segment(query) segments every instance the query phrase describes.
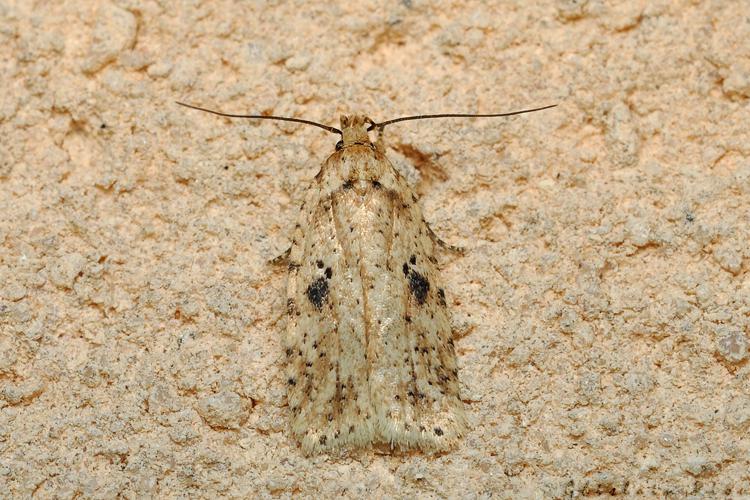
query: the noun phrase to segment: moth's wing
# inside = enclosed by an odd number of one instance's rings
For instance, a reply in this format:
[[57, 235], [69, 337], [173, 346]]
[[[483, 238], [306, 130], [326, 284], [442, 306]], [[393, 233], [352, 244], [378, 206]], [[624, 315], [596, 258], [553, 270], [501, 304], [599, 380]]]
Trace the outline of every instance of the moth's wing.
[[334, 197], [319, 185], [313, 185], [302, 209], [302, 219], [296, 229], [291, 252], [288, 291], [289, 316], [286, 337], [288, 400], [292, 415], [291, 422], [292, 432], [300, 441], [305, 452], [312, 453], [352, 445], [365, 445], [371, 443], [374, 435], [370, 403], [364, 327], [365, 323], [361, 279], [358, 269], [348, 264], [342, 250], [333, 216]]
[[[407, 448], [442, 450], [450, 448], [467, 427], [459, 394], [451, 329], [434, 257], [434, 244], [412, 191], [379, 150], [375, 156], [362, 155], [334, 155], [328, 160], [342, 163], [328, 166], [337, 178], [310, 186], [290, 254], [290, 272], [288, 288], [289, 321], [286, 338], [288, 399], [292, 414], [292, 431], [308, 453], [350, 445], [363, 445], [380, 442]], [[375, 173], [371, 179], [344, 183], [352, 166], [364, 171], [370, 166]]]
[[[435, 246], [413, 192], [404, 179], [394, 172], [393, 176], [384, 176], [381, 182], [388, 190], [392, 200], [392, 224], [388, 263], [389, 311], [382, 311], [382, 321], [390, 320], [392, 327], [384, 330], [378, 339], [390, 344], [380, 350], [380, 355], [374, 362], [377, 366], [372, 368], [372, 396], [382, 438], [386, 442], [429, 450], [445, 450], [451, 448], [468, 427], [459, 393], [456, 357], [447, 307], [435, 256]], [[405, 370], [394, 369], [406, 366]]]

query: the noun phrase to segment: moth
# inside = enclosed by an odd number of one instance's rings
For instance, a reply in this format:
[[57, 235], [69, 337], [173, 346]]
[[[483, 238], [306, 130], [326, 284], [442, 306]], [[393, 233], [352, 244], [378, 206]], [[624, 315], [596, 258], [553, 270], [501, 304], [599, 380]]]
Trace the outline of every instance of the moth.
[[363, 115], [341, 116], [339, 129], [302, 119], [261, 115], [235, 115], [181, 103], [177, 104], [226, 117], [284, 120], [313, 125], [342, 136], [333, 153], [326, 159], [304, 198], [289, 252], [285, 254], [289, 271], [287, 295], [288, 322], [284, 343], [291, 431], [307, 454], [373, 446], [440, 452], [451, 449], [468, 428], [464, 405], [460, 397], [457, 361], [445, 291], [439, 275], [436, 254], [439, 247], [447, 247], [426, 224], [415, 192], [388, 160], [382, 141], [371, 142], [369, 133], [376, 130], [381, 138], [385, 126], [396, 122], [428, 118], [510, 116], [554, 107], [550, 106], [491, 115], [448, 114], [408, 116], [378, 123]]

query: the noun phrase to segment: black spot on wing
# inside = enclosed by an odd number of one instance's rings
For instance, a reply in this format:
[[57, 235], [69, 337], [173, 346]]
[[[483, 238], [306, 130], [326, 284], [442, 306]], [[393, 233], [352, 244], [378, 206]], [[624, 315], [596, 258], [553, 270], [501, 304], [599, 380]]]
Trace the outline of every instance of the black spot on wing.
[[329, 291], [327, 280], [324, 278], [319, 278], [308, 286], [306, 293], [310, 301], [318, 310], [322, 310], [322, 306], [325, 301]]
[[426, 300], [430, 287], [429, 281], [419, 273], [412, 269], [410, 272], [408, 277], [410, 290], [419, 304], [422, 305]]

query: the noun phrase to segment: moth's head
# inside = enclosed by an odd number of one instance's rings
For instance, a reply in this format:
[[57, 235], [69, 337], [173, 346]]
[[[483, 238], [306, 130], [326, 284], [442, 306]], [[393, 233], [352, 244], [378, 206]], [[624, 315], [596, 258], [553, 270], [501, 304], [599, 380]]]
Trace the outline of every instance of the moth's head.
[[355, 144], [371, 144], [367, 130], [369, 126], [375, 124], [371, 119], [363, 115], [342, 115], [340, 119], [342, 138], [340, 145], [337, 145], [337, 149]]

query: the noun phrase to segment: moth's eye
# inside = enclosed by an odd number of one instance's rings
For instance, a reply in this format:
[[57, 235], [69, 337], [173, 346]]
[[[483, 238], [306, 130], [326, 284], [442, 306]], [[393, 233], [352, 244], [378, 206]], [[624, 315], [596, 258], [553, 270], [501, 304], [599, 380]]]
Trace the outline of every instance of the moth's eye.
[[335, 148], [337, 151], [343, 148], [343, 141], [341, 140], [336, 143]]

